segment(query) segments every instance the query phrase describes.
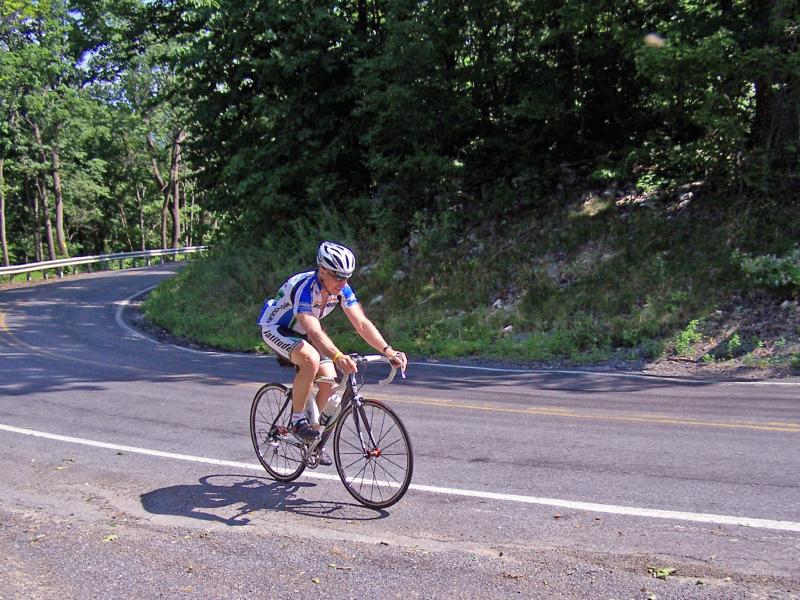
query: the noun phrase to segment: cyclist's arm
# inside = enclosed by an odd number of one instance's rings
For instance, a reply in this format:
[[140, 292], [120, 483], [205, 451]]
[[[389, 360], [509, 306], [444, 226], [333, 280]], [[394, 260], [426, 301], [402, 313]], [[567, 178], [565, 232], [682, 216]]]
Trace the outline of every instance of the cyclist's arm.
[[[351, 306], [344, 308], [345, 313], [356, 331], [367, 343], [379, 352], [392, 359], [397, 358], [400, 362], [401, 369], [405, 371], [406, 365], [406, 356], [401, 352], [397, 352], [389, 346], [382, 335], [377, 328], [365, 314], [360, 304], [355, 304]], [[388, 348], [386, 352], [383, 351]]]
[[354, 373], [357, 369], [355, 362], [347, 355], [342, 353], [324, 331], [318, 318], [310, 314], [304, 313], [298, 313], [296, 316], [298, 322], [302, 325], [309, 339], [316, 348], [329, 357], [333, 358], [341, 354], [334, 362], [339, 367], [346, 373]]

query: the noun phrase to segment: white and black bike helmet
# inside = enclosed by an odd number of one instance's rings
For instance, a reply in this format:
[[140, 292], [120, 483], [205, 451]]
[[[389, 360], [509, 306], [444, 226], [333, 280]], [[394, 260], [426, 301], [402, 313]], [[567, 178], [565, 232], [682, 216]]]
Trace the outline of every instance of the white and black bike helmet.
[[348, 248], [344, 246], [333, 242], [323, 241], [319, 247], [317, 255], [317, 264], [333, 272], [340, 277], [347, 278], [351, 277], [355, 269], [356, 265], [355, 257], [352, 251]]

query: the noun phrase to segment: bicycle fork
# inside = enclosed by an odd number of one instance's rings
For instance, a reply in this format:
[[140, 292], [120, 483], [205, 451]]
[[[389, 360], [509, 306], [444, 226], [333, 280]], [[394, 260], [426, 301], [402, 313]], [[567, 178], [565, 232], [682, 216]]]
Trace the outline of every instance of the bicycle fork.
[[[377, 458], [381, 456], [381, 451], [372, 434], [371, 428], [367, 419], [363, 406], [363, 399], [359, 394], [353, 398], [353, 415], [357, 435], [358, 435], [365, 458]], [[363, 429], [366, 430], [366, 435], [369, 443], [365, 443], [364, 436], [360, 422], [363, 422]]]

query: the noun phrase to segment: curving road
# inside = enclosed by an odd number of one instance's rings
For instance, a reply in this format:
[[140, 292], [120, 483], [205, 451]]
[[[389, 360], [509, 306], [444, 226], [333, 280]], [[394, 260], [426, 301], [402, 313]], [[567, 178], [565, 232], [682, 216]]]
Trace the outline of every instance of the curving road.
[[0, 597], [279, 597], [478, 597], [693, 598], [800, 598], [800, 382], [719, 382], [660, 378], [618, 373], [475, 368], [413, 362], [407, 379], [366, 394], [389, 400], [412, 432], [416, 462], [413, 487], [398, 505], [380, 513], [355, 505], [331, 469], [321, 468], [286, 486], [269, 480], [255, 461], [248, 434], [249, 402], [262, 381], [290, 381], [290, 375], [267, 357], [209, 352], [175, 346], [140, 332], [131, 306], [144, 292], [175, 272], [172, 266], [82, 276], [33, 286], [0, 290], [0, 468], [3, 474], [0, 525]]

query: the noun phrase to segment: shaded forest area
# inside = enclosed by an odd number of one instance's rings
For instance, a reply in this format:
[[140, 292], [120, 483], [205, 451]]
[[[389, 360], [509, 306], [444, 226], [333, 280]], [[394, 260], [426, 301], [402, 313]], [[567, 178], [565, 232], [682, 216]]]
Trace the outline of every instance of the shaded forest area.
[[[538, 206], [568, 175], [633, 185], [647, 193], [701, 181], [715, 194], [734, 193], [762, 206], [784, 193], [797, 197], [800, 87], [797, 3], [785, 0], [682, 2], [385, 1], [320, 2], [316, 1], [132, 0], [4, 0], [0, 17], [0, 88], [2, 140], [0, 167], [5, 231], [3, 259], [22, 260], [94, 250], [177, 244], [205, 225], [211, 211], [230, 225], [226, 233], [257, 233], [269, 224], [329, 209], [401, 239], [422, 216], [451, 211], [466, 222], [496, 218]], [[664, 39], [664, 45], [642, 43], [649, 31]]]

